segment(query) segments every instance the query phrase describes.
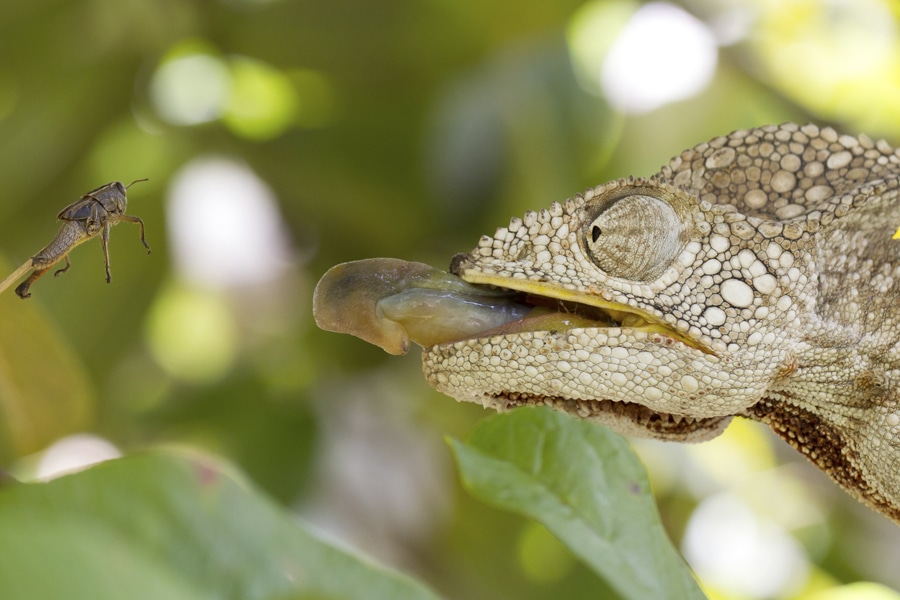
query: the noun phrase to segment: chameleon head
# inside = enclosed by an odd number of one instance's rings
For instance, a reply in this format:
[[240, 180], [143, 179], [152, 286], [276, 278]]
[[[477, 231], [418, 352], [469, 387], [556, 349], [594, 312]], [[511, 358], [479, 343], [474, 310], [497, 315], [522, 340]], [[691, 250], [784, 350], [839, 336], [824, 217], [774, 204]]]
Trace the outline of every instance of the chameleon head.
[[[810, 259], [800, 251], [803, 225], [795, 225], [784, 238], [784, 227], [767, 226], [762, 219], [744, 216], [732, 207], [701, 202], [695, 195], [658, 179], [614, 181], [536, 213], [530, 212], [483, 238], [471, 253], [455, 256], [450, 271], [469, 283], [495, 286], [525, 294], [529, 302], [550, 305], [558, 313], [596, 317], [595, 327], [580, 321], [576, 328], [557, 328], [550, 319], [534, 330], [523, 320], [519, 327], [507, 327], [502, 334], [468, 339], [425, 348], [424, 371], [431, 384], [448, 395], [503, 410], [525, 404], [544, 404], [604, 423], [622, 433], [683, 441], [705, 440], [720, 433], [731, 418], [756, 402], [787, 360], [792, 327], [797, 316], [790, 290], [794, 274], [786, 265]], [[779, 340], [767, 334], [781, 330]], [[788, 247], [793, 260], [783, 260]]]
[[[453, 397], [500, 410], [538, 403], [603, 423], [622, 433], [683, 441], [707, 440], [722, 431], [733, 415], [763, 421], [855, 496], [900, 523], [900, 395], [897, 384], [900, 373], [900, 303], [900, 253], [892, 236], [900, 219], [900, 152], [885, 142], [838, 134], [834, 129], [789, 123], [733, 132], [683, 151], [651, 178], [613, 181], [538, 212], [529, 212], [479, 242], [473, 251], [453, 258], [450, 275], [419, 269], [411, 290], [380, 258], [361, 266], [363, 301], [344, 313], [374, 316], [365, 323], [354, 317], [350, 327], [320, 308], [317, 323], [332, 330], [369, 333], [383, 348], [398, 348], [396, 322], [406, 336], [424, 346], [423, 368], [430, 385]], [[316, 295], [329, 300], [341, 279], [333, 269], [320, 282]]]

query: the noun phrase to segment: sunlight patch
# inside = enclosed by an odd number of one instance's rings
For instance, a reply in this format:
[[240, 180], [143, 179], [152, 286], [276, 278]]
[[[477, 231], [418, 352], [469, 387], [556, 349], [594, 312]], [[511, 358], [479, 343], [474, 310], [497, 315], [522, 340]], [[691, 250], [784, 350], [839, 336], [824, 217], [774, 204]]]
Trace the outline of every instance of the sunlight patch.
[[632, 11], [632, 3], [620, 2], [607, 5], [591, 5], [576, 16], [569, 33], [569, 43], [576, 71], [589, 90], [599, 88], [614, 108], [627, 113], [648, 112], [672, 102], [688, 98], [703, 90], [713, 78], [717, 62], [717, 46], [713, 33], [705, 24], [678, 7], [664, 3], [651, 3], [633, 12], [623, 27], [619, 27], [624, 16]]
[[207, 287], [221, 288], [259, 284], [274, 281], [291, 265], [292, 247], [272, 189], [242, 162], [224, 158], [202, 158], [191, 162], [175, 176], [168, 197], [168, 224], [175, 266], [185, 280]]

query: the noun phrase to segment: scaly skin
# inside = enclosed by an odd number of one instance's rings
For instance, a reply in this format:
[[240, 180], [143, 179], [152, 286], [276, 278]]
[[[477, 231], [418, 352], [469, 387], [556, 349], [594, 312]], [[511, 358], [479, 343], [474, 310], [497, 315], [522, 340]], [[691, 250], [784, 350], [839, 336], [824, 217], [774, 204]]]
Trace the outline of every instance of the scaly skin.
[[526, 404], [543, 404], [603, 423], [623, 433], [676, 441], [701, 441], [718, 435], [735, 415], [763, 421], [856, 497], [900, 523], [900, 242], [890, 240], [900, 221], [900, 154], [881, 141], [839, 135], [833, 129], [787, 124], [734, 133], [688, 149], [648, 180], [633, 179], [610, 182], [538, 213], [529, 213], [481, 240], [471, 254], [456, 256], [450, 270], [470, 283], [489, 284], [563, 301], [568, 311], [584, 304], [606, 308], [622, 326], [519, 332], [431, 346], [423, 354], [424, 373], [432, 385], [449, 396], [502, 410]]

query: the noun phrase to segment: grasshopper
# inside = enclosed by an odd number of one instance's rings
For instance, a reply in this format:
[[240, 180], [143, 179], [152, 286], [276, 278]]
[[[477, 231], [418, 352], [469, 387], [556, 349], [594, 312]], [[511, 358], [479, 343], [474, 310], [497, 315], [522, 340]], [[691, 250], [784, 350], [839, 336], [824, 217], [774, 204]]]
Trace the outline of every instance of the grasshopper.
[[110, 263], [108, 247], [109, 232], [111, 227], [121, 221], [135, 223], [140, 226], [141, 242], [150, 254], [151, 249], [145, 239], [143, 221], [138, 217], [125, 215], [127, 204], [126, 189], [135, 183], [147, 179], [138, 179], [126, 186], [117, 181], [109, 183], [85, 194], [77, 201], [65, 207], [56, 217], [63, 222], [61, 228], [52, 241], [0, 283], [0, 294], [29, 270], [33, 268], [31, 275], [15, 289], [15, 293], [23, 299], [30, 297], [29, 288], [56, 263], [65, 260], [65, 267], [54, 272], [54, 277], [66, 272], [71, 266], [68, 254], [77, 245], [99, 235], [105, 260], [106, 278], [108, 284], [111, 280]]

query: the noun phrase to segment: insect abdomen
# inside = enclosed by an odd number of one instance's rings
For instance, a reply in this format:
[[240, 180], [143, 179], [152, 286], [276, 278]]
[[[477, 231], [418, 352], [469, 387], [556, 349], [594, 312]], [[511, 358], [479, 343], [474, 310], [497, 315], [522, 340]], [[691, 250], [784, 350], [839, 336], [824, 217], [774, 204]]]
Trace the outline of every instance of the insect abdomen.
[[57, 234], [49, 244], [32, 257], [33, 265], [36, 268], [46, 268], [54, 264], [65, 257], [73, 247], [89, 238], [85, 233], [83, 225], [79, 222], [64, 222]]

